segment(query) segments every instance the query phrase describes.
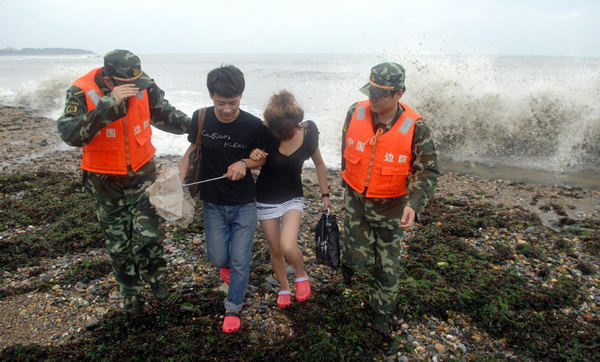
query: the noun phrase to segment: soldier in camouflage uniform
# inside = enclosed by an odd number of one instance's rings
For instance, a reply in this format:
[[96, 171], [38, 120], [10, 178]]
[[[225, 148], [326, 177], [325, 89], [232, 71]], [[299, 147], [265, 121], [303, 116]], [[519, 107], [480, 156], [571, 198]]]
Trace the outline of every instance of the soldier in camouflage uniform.
[[[181, 134], [188, 132], [190, 117], [175, 109], [164, 97], [164, 92], [142, 71], [139, 58], [127, 50], [116, 50], [105, 54], [104, 67], [94, 70], [78, 80], [68, 89], [64, 112], [58, 120], [57, 125], [61, 137], [69, 146], [84, 147], [84, 155], [89, 144], [105, 133], [107, 138], [118, 129], [125, 129], [122, 160], [122, 172], [92, 172], [86, 165], [85, 155], [82, 160], [84, 186], [95, 199], [97, 214], [112, 262], [112, 272], [124, 298], [124, 310], [134, 312], [142, 310], [144, 304], [143, 291], [145, 282], [149, 283], [152, 294], [161, 301], [168, 296], [168, 288], [165, 281], [166, 262], [163, 258], [162, 233], [159, 228], [159, 219], [144, 190], [155, 180], [154, 148], [150, 142], [151, 129], [150, 124], [166, 132]], [[148, 145], [143, 146], [144, 158], [137, 164], [132, 163], [136, 156], [131, 149], [140, 141], [137, 137], [145, 127], [143, 134]], [[132, 125], [133, 112], [146, 114], [139, 126]], [[93, 90], [84, 90], [76, 85], [84, 77]], [[106, 162], [107, 153], [100, 151], [96, 157], [97, 162]], [[135, 110], [136, 98], [144, 100], [143, 106]], [[111, 164], [106, 169], [110, 170]]]
[[[345, 188], [344, 199], [345, 209], [342, 271], [346, 282], [350, 284], [353, 273], [370, 271], [374, 277], [374, 290], [368, 303], [374, 313], [374, 326], [383, 333], [390, 333], [389, 318], [396, 305], [399, 289], [400, 268], [402, 249], [403, 229], [411, 228], [416, 217], [433, 193], [439, 174], [436, 149], [429, 128], [420, 116], [406, 105], [398, 102], [405, 90], [405, 72], [402, 66], [396, 63], [387, 62], [374, 66], [371, 70], [370, 81], [359, 90], [369, 97], [369, 102], [355, 103], [350, 107], [344, 124], [342, 138], [342, 166]], [[376, 151], [390, 130], [399, 131], [407, 135], [406, 156], [398, 151], [396, 160], [392, 148], [399, 147], [395, 142], [384, 146], [391, 150], [385, 154], [385, 161], [406, 162], [408, 176], [396, 183], [405, 183], [403, 190], [391, 197], [373, 196], [370, 187], [375, 188], [374, 181], [386, 178], [385, 162], [376, 158], [380, 156]], [[360, 148], [371, 144], [361, 176], [356, 177], [356, 168], [347, 162], [362, 162], [348, 152], [350, 148]], [[361, 139], [361, 133], [354, 132], [349, 136], [349, 127], [369, 117], [372, 121], [372, 129], [361, 128], [368, 131], [363, 138], [373, 136], [369, 139]], [[385, 176], [375, 175], [373, 168], [378, 162], [384, 166], [376, 171]], [[414, 113], [412, 119], [403, 114], [409, 109]], [[386, 188], [396, 188], [388, 184], [379, 195], [386, 195]], [[408, 132], [412, 127], [412, 141]], [[370, 127], [363, 122], [362, 127]], [[356, 108], [362, 104], [361, 110]]]

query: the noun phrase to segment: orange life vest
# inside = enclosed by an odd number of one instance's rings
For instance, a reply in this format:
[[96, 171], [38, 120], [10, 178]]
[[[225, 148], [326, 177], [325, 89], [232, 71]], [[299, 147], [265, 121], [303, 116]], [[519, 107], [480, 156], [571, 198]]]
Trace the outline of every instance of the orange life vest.
[[[90, 143], [83, 147], [81, 168], [88, 171], [99, 173], [126, 175], [129, 167], [135, 172], [150, 160], [154, 155], [156, 151], [151, 142], [152, 132], [150, 122], [150, 111], [147, 91], [143, 90], [136, 96], [127, 98], [128, 106], [126, 116], [115, 121], [105, 127], [97, 133]], [[85, 94], [88, 112], [96, 108], [97, 104], [104, 95], [96, 83], [94, 78], [103, 68], [97, 68], [75, 81], [73, 85], [83, 90]]]
[[344, 155], [345, 161], [345, 168], [342, 173], [344, 180], [355, 190], [360, 193], [366, 192], [366, 197], [377, 198], [390, 198], [400, 196], [406, 193], [406, 181], [409, 174], [412, 157], [411, 151], [414, 128], [416, 121], [422, 118], [418, 113], [404, 103], [400, 103], [404, 111], [391, 129], [384, 133], [374, 133], [370, 104], [369, 100], [358, 102], [346, 134]]

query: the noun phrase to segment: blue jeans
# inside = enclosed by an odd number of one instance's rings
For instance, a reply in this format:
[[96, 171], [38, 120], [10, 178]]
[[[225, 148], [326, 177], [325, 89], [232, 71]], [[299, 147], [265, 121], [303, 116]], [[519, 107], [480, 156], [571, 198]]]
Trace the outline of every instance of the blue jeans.
[[206, 236], [206, 247], [208, 261], [217, 268], [231, 268], [229, 291], [224, 303], [226, 311], [237, 312], [241, 310], [247, 289], [251, 260], [251, 250], [257, 221], [256, 202], [242, 205], [220, 205], [204, 202], [203, 211]]

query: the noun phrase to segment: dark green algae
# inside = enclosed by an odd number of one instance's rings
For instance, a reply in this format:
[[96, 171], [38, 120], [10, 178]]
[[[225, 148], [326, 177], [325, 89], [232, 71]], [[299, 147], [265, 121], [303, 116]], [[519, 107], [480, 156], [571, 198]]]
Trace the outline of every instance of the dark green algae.
[[[456, 314], [467, 315], [474, 324], [494, 338], [503, 339], [516, 359], [539, 360], [600, 360], [600, 324], [597, 314], [590, 322], [578, 317], [576, 310], [583, 302], [582, 281], [566, 273], [552, 274], [554, 266], [549, 260], [559, 260], [565, 255], [575, 258], [575, 238], [583, 239], [581, 252], [585, 259], [577, 264], [583, 272], [597, 276], [599, 220], [567, 221], [558, 231], [544, 227], [538, 217], [519, 208], [513, 209], [477, 202], [470, 202], [450, 196], [433, 198], [422, 215], [405, 251], [402, 285], [396, 316], [403, 320], [426, 321], [431, 315], [445, 320]], [[351, 286], [346, 285], [339, 274], [323, 285], [307, 303], [293, 305], [285, 311], [295, 333], [275, 343], [266, 336], [246, 329], [230, 336], [219, 331], [223, 295], [213, 290], [218, 280], [210, 281], [174, 296], [172, 304], [152, 308], [145, 314], [130, 317], [119, 311], [109, 312], [94, 329], [84, 332], [70, 344], [56, 346], [22, 345], [9, 347], [0, 352], [0, 360], [282, 360], [363, 360], [380, 359], [392, 352], [413, 353], [412, 345], [406, 342], [403, 335], [390, 339], [383, 338], [370, 327], [370, 313], [363, 306], [368, 298], [369, 275], [359, 275]], [[93, 211], [91, 198], [82, 190], [77, 176], [58, 172], [42, 172], [33, 174], [0, 175], [0, 272], [39, 264], [40, 257], [54, 258], [103, 247], [103, 241]], [[250, 284], [262, 286], [271, 270], [263, 265], [269, 262], [265, 243], [255, 243]], [[71, 266], [72, 282], [108, 273], [108, 261]], [[201, 223], [195, 222], [187, 230], [164, 225], [165, 231], [184, 239], [187, 232], [201, 230]], [[536, 277], [522, 275], [513, 263], [524, 260], [536, 266]], [[478, 359], [506, 359], [502, 352], [478, 351]], [[532, 226], [535, 230], [527, 239], [515, 244], [516, 236]], [[0, 298], [28, 290], [6, 292]], [[554, 283], [548, 282], [552, 275], [556, 276]]]

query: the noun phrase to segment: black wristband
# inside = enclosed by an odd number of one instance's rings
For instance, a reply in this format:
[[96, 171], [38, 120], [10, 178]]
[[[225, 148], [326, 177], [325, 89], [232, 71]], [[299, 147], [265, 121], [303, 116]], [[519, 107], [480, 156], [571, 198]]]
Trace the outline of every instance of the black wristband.
[[328, 199], [330, 195], [328, 194], [330, 193], [323, 193], [322, 195], [321, 193], [321, 198], [323, 198], [328, 197]]
[[242, 163], [246, 170], [248, 170], [249, 167], [248, 166], [246, 162], [242, 159], [239, 161]]

